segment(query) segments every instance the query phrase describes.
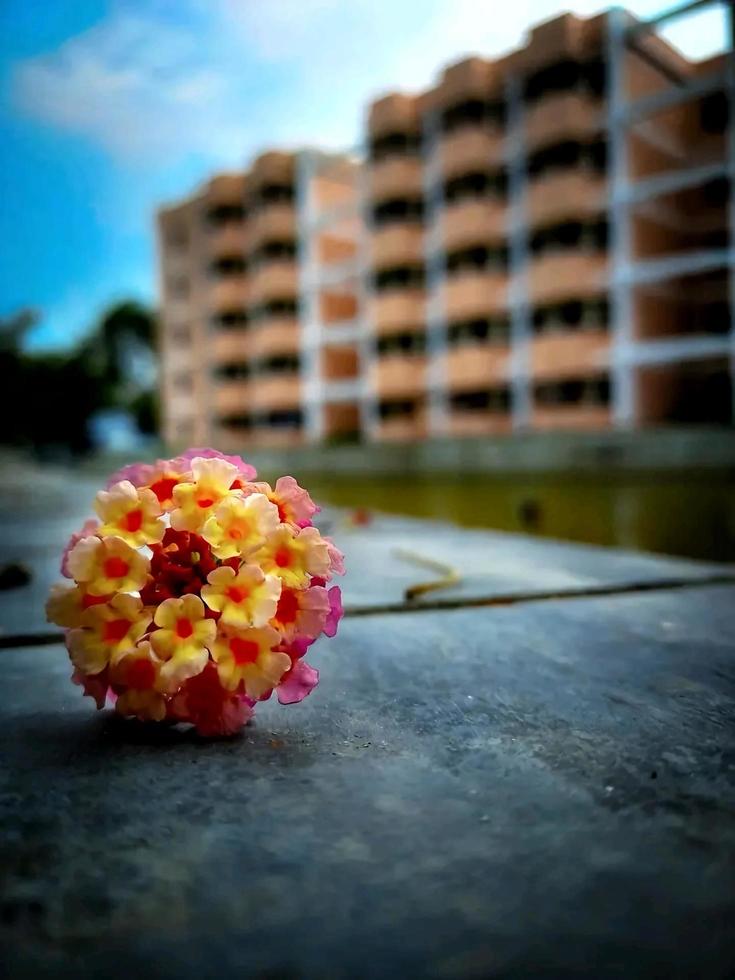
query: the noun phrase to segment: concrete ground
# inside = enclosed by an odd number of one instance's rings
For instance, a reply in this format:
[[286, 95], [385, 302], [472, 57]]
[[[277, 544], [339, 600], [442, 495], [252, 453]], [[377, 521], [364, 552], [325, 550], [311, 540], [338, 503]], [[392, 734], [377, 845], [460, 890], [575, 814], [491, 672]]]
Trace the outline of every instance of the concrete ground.
[[[206, 742], [183, 730], [153, 730], [98, 713], [70, 682], [67, 656], [41, 612], [64, 538], [80, 521], [96, 488], [90, 480], [75, 487], [63, 472], [14, 469], [0, 479], [0, 562], [23, 560], [34, 576], [29, 584], [0, 594], [3, 763], [0, 769], [0, 944], [8, 977], [247, 977], [726, 977], [735, 969], [735, 579], [730, 568], [384, 517], [355, 530], [336, 512], [324, 516], [349, 561], [344, 593], [350, 611], [334, 641], [319, 643], [312, 658], [323, 680], [309, 700], [289, 708], [267, 702], [239, 738]], [[406, 589], [441, 575], [446, 563], [463, 573], [456, 587], [407, 601]]]

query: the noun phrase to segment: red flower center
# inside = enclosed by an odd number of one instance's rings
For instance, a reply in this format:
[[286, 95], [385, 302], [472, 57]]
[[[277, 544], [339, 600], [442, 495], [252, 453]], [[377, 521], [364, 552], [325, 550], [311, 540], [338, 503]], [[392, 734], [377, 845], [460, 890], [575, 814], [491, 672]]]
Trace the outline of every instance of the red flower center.
[[211, 507], [214, 503], [214, 499], [206, 497], [197, 499], [197, 503], [200, 508], [205, 509]]
[[155, 681], [155, 667], [148, 659], [142, 658], [137, 658], [127, 669], [126, 677], [128, 686], [133, 689], [142, 690], [150, 689], [153, 685]]
[[173, 489], [179, 482], [177, 477], [162, 477], [158, 480], [149, 486], [154, 493], [162, 505], [171, 500], [173, 496]]
[[138, 531], [141, 528], [143, 520], [143, 515], [142, 510], [137, 509], [130, 512], [123, 518], [122, 525], [123, 529], [133, 533]]
[[245, 599], [249, 596], [249, 590], [241, 586], [233, 586], [227, 590], [227, 597], [233, 602], [237, 604], [241, 603]]
[[182, 618], [177, 621], [175, 630], [177, 636], [182, 639], [188, 639], [193, 633], [193, 626], [190, 620], [186, 618]]
[[236, 664], [239, 666], [255, 662], [258, 656], [259, 650], [258, 644], [253, 641], [243, 639], [238, 637], [234, 637], [228, 642]]
[[285, 547], [282, 547], [277, 550], [274, 555], [274, 562], [279, 567], [286, 567], [290, 565], [291, 561], [291, 553], [289, 549]]
[[103, 641], [109, 643], [118, 643], [126, 636], [132, 623], [126, 619], [116, 619], [104, 623], [103, 630]]
[[290, 589], [283, 589], [278, 602], [276, 617], [280, 622], [286, 624], [294, 622], [299, 610], [299, 606], [296, 593]]
[[129, 563], [117, 556], [113, 556], [104, 561], [103, 568], [105, 576], [110, 579], [117, 579], [125, 577], [129, 571]]

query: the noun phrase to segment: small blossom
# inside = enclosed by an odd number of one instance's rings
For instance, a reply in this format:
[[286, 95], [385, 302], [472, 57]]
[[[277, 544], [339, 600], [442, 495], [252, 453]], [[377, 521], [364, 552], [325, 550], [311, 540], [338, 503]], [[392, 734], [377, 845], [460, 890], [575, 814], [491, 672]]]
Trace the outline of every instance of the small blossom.
[[202, 672], [186, 681], [173, 699], [171, 709], [173, 717], [193, 723], [198, 733], [205, 737], [230, 736], [237, 733], [253, 714], [252, 701], [245, 696], [229, 691], [222, 686], [216, 665], [210, 660]]
[[156, 497], [164, 510], [171, 510], [174, 504], [173, 492], [176, 486], [183, 482], [188, 474], [188, 467], [175, 466], [173, 461], [159, 461], [151, 469], [147, 476], [145, 485]]
[[175, 507], [171, 514], [171, 526], [177, 530], [199, 531], [220, 501], [230, 493], [231, 485], [238, 475], [238, 470], [234, 465], [220, 458], [205, 458], [197, 457], [191, 462], [192, 482], [183, 482], [174, 487], [173, 496]]
[[344, 614], [341, 598], [341, 590], [338, 586], [334, 586], [328, 590], [329, 612], [323, 631], [326, 636], [331, 638], [336, 635], [339, 623]]
[[287, 524], [280, 526], [269, 535], [263, 547], [257, 554], [257, 561], [266, 574], [278, 575], [286, 586], [299, 589], [307, 586], [311, 575], [325, 577], [329, 574], [329, 556], [327, 544], [315, 527], [309, 527], [298, 530]]
[[183, 681], [203, 670], [216, 634], [216, 625], [213, 620], [205, 618], [205, 608], [201, 599], [194, 595], [185, 595], [180, 598], [170, 598], [161, 603], [156, 610], [153, 621], [157, 627], [150, 635], [150, 641], [155, 652], [161, 660], [166, 661], [161, 670], [161, 678], [171, 691], [177, 689]]
[[119, 537], [108, 537], [103, 539], [94, 536], [81, 539], [70, 552], [68, 559], [68, 567], [74, 579], [85, 586], [85, 590], [93, 595], [108, 595], [118, 592], [126, 592], [139, 591], [145, 583], [148, 575], [148, 561]]
[[67, 642], [73, 664], [85, 674], [96, 674], [113, 664], [142, 638], [151, 620], [150, 612], [144, 608], [140, 598], [124, 594], [117, 594], [107, 603], [94, 605], [87, 609], [82, 616], [83, 627], [72, 629], [67, 635]]
[[112, 474], [106, 482], [105, 489], [109, 490], [118, 483], [124, 481], [128, 481], [136, 487], [145, 486], [149, 481], [154, 467], [150, 464], [140, 462], [127, 465]]
[[82, 687], [84, 695], [92, 698], [95, 702], [97, 709], [100, 710], [104, 707], [108, 699], [112, 697], [109, 686], [109, 674], [107, 669], [95, 675], [86, 675], [76, 667], [72, 674], [71, 680], [75, 684]]
[[78, 586], [70, 586], [55, 584], [51, 589], [45, 608], [47, 621], [54, 623], [64, 628], [82, 627], [82, 617], [85, 607], [83, 603], [85, 592]]
[[278, 479], [274, 489], [267, 483], [257, 483], [250, 485], [263, 493], [277, 506], [280, 520], [285, 523], [291, 523], [299, 527], [311, 526], [313, 515], [320, 511], [306, 490], [300, 486], [292, 476], [283, 476]]
[[344, 555], [336, 546], [330, 537], [324, 537], [328, 548], [330, 563], [330, 572], [333, 574], [344, 575], [346, 570], [344, 563]]
[[314, 639], [324, 630], [330, 607], [327, 590], [319, 586], [303, 589], [295, 589], [284, 586], [281, 593], [276, 612], [271, 623], [286, 641], [292, 641], [297, 634]]
[[216, 507], [213, 513], [206, 521], [201, 532], [203, 538], [211, 545], [215, 555], [222, 559], [248, 555], [262, 546], [268, 534], [279, 526], [278, 511], [265, 495], [257, 493], [246, 497], [233, 494], [223, 499]]
[[304, 661], [300, 659], [293, 662], [292, 666], [283, 677], [276, 691], [278, 699], [281, 704], [291, 704], [301, 702], [318, 685], [319, 677], [319, 672]]
[[94, 519], [89, 519], [84, 524], [81, 530], [72, 534], [63, 552], [61, 566], [61, 574], [68, 578], [73, 577], [68, 567], [68, 558], [70, 553], [74, 547], [82, 538], [95, 535], [99, 526], [99, 522]]
[[125, 716], [133, 716], [142, 721], [162, 721], [167, 715], [167, 704], [162, 689], [161, 673], [164, 666], [156, 656], [148, 641], [144, 641], [125, 655], [112, 670], [111, 677], [113, 685], [119, 687], [120, 691], [115, 704], [116, 711]]
[[194, 448], [187, 451], [175, 460], [170, 461], [174, 464], [182, 464], [184, 469], [188, 469], [191, 463], [195, 458], [214, 459], [222, 459], [234, 466], [238, 472], [235, 482], [248, 482], [255, 479], [257, 472], [253, 466], [245, 462], [240, 456], [223, 454], [216, 450], [209, 448]]
[[232, 630], [226, 627], [221, 627], [211, 652], [217, 665], [220, 680], [225, 688], [234, 690], [243, 684], [246, 694], [253, 699], [260, 698], [275, 687], [284, 673], [291, 667], [290, 656], [274, 649], [280, 641], [279, 633], [271, 627], [243, 630]]
[[250, 627], [264, 627], [275, 614], [281, 591], [281, 580], [275, 576], [265, 576], [258, 565], [243, 565], [238, 571], [228, 566], [222, 566], [211, 572], [208, 578], [208, 585], [203, 586], [201, 590], [202, 598], [209, 608], [221, 614], [221, 623], [239, 629]]
[[97, 532], [100, 537], [115, 535], [135, 548], [160, 542], [166, 529], [165, 522], [161, 519], [162, 509], [157, 497], [150, 489], [134, 487], [129, 481], [122, 481], [112, 487], [109, 491], [103, 490], [98, 493], [95, 502], [95, 508], [102, 522]]

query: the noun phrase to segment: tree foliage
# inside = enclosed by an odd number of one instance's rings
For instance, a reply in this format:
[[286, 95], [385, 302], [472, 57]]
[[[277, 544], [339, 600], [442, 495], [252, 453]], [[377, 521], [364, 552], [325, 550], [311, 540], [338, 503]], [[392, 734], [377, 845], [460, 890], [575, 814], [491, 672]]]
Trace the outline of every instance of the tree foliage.
[[94, 329], [73, 350], [59, 353], [28, 353], [22, 348], [26, 333], [37, 319], [34, 311], [23, 311], [0, 323], [0, 443], [39, 449], [48, 446], [64, 446], [74, 453], [83, 453], [90, 448], [88, 422], [95, 412], [105, 409], [121, 409], [131, 412], [142, 433], [154, 433], [156, 426], [156, 398], [150, 383], [140, 384], [130, 373], [131, 352], [153, 349], [155, 321], [151, 311], [137, 302], [127, 301], [116, 305], [103, 314]]

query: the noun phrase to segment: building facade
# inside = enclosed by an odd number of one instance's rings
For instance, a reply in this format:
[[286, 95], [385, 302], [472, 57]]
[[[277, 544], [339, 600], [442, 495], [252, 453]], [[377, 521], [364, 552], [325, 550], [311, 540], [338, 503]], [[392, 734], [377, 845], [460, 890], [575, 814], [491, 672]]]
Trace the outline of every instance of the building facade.
[[496, 61], [473, 57], [447, 68], [429, 92], [389, 94], [369, 106], [364, 151], [356, 156], [307, 152], [262, 154], [246, 173], [214, 177], [197, 195], [158, 214], [161, 279], [161, 364], [165, 438], [172, 443], [209, 441], [222, 446], [266, 446], [342, 440], [413, 440], [436, 436], [492, 435], [524, 430], [630, 428], [676, 423], [732, 424], [735, 359], [735, 238], [733, 105], [735, 67], [727, 52], [700, 63], [689, 62], [655, 33], [664, 18], [644, 24], [615, 9], [588, 20], [567, 14], [532, 29], [525, 46]]

